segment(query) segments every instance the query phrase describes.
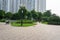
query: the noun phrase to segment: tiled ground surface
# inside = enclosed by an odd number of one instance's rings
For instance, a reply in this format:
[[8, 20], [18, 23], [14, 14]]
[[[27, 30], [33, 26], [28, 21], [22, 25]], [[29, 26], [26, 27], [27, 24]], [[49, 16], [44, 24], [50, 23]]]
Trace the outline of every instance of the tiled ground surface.
[[60, 26], [48, 25], [42, 24], [40, 23], [39, 25], [39, 22], [36, 26], [30, 27], [13, 27], [9, 25], [7, 25], [4, 23], [0, 23], [0, 40], [60, 40]]

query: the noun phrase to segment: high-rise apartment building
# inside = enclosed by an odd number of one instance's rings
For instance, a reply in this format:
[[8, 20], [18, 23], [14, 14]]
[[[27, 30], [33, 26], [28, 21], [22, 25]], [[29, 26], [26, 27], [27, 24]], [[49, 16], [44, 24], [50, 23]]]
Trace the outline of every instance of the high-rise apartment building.
[[46, 0], [35, 0], [36, 4], [35, 2], [35, 10], [39, 12], [44, 12], [46, 9]]
[[0, 10], [2, 10], [7, 11], [8, 9], [8, 0], [0, 0]]
[[32, 10], [35, 9], [35, 0], [27, 0], [27, 8], [28, 10]]
[[10, 12], [17, 12], [20, 7], [21, 6], [25, 6], [27, 10], [30, 10], [28, 11], [35, 9], [36, 11], [43, 12], [46, 10], [46, 0], [0, 0], [0, 10], [3, 10], [7, 12], [9, 11]]
[[42, 12], [46, 11], [46, 0], [40, 0], [40, 10], [38, 10]]
[[8, 3], [9, 7], [8, 7], [10, 12], [14, 12], [14, 7], [15, 9], [14, 4], [14, 0], [9, 0], [9, 5]]
[[17, 4], [20, 3], [16, 0], [14, 0], [14, 5], [13, 3], [14, 7], [14, 12], [17, 12], [18, 10], [19, 5]]
[[0, 11], [1, 9], [1, 0], [0, 1]]

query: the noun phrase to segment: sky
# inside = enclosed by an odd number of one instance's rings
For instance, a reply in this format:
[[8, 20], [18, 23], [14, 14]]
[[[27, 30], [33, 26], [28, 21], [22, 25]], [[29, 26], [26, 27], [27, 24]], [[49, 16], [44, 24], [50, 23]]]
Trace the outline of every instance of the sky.
[[51, 10], [51, 12], [56, 14], [56, 15], [60, 16], [60, 0], [46, 0], [46, 8], [47, 10]]

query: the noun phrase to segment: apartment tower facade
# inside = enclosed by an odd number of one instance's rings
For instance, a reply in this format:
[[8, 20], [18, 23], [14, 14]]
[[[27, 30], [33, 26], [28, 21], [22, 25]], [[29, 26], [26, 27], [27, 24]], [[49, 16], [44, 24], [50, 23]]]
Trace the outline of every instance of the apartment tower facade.
[[30, 11], [34, 9], [36, 11], [40, 12], [44, 12], [46, 9], [46, 0], [0, 0], [0, 10], [3, 10], [7, 12], [18, 12], [18, 11], [20, 7], [21, 6], [25, 6], [28, 11]]

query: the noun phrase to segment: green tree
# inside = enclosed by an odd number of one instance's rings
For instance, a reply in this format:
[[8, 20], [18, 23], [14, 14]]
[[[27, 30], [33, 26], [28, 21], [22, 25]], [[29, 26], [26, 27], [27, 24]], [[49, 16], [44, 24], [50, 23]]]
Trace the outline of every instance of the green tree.
[[41, 12], [37, 12], [38, 16], [38, 21], [40, 22], [42, 19], [42, 13]]
[[53, 15], [49, 17], [48, 25], [49, 24], [60, 25], [60, 17], [55, 15], [54, 13]]
[[7, 19], [11, 19], [13, 14], [11, 12], [7, 12], [5, 15], [6, 20]]
[[37, 16], [38, 16], [35, 10], [33, 10], [31, 11], [33, 20], [37, 21], [35, 20], [37, 20]]
[[[27, 11], [25, 7], [21, 6], [19, 10], [18, 11], [19, 16], [20, 14], [20, 19], [23, 19], [21, 18], [25, 19], [26, 17]], [[23, 10], [23, 14], [22, 12]]]
[[52, 15], [50, 10], [47, 10], [47, 11], [43, 13], [42, 20], [44, 22], [48, 22], [48, 18]]
[[30, 20], [31, 20], [32, 16], [31, 12], [27, 12], [27, 19]]
[[48, 10], [47, 11], [43, 13], [43, 17], [50, 17], [51, 16], [51, 12], [52, 11]]
[[0, 19], [4, 19], [5, 17], [5, 11], [1, 10], [0, 11]]
[[20, 15], [18, 13], [14, 13], [11, 19], [14, 20], [19, 20], [20, 19]]

